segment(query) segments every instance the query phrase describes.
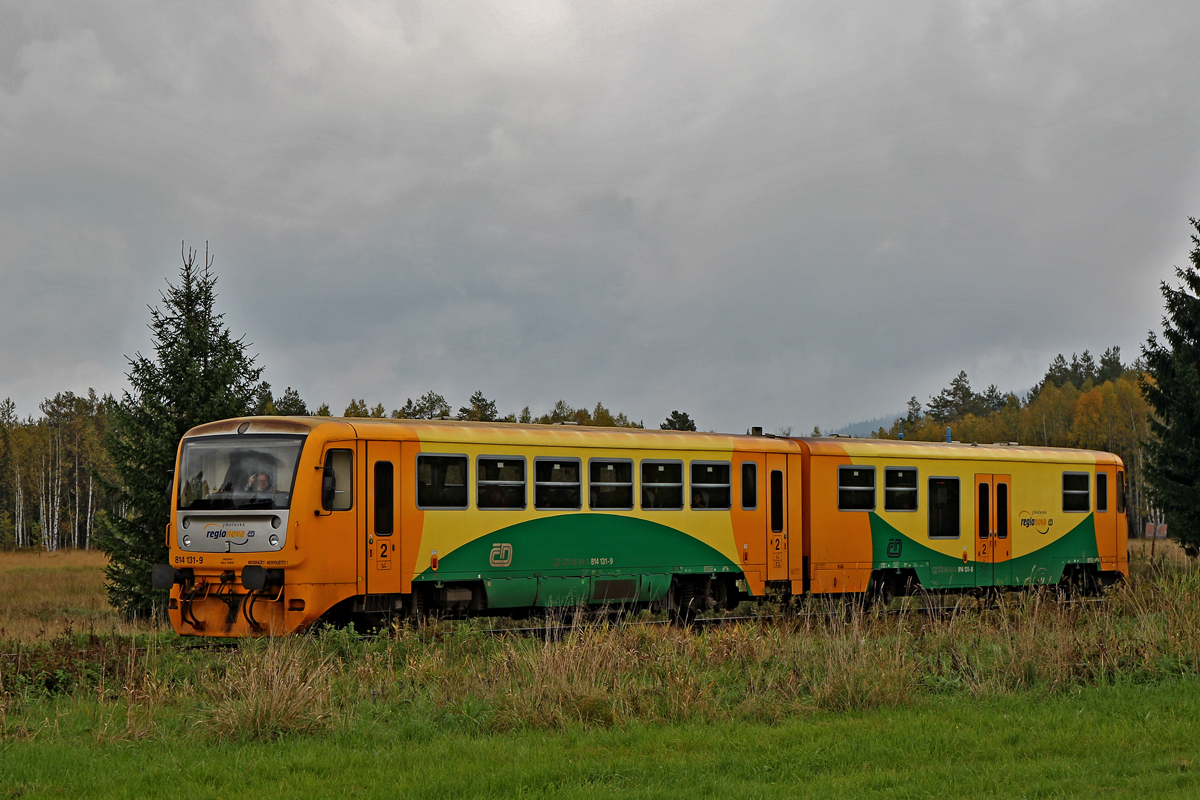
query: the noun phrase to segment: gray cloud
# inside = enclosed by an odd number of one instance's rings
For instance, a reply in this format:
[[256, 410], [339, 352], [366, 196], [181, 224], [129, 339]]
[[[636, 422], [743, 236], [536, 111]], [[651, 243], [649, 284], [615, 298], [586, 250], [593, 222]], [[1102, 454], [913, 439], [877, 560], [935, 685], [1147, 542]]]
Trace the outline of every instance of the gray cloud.
[[1187, 252], [1186, 215], [1197, 213], [1200, 63], [1192, 52], [1200, 22], [1185, 2], [896, 3], [863, 11], [837, 3], [727, 4], [262, 4], [123, 6], [121, 12], [74, 4], [0, 6], [0, 277], [1, 391], [27, 412], [55, 390], [120, 389], [125, 355], [148, 347], [145, 306], [176, 269], [178, 244], [212, 242], [227, 321], [255, 344], [271, 382], [340, 409], [354, 395], [394, 407], [431, 387], [460, 403], [478, 387], [509, 409], [601, 401], [651, 422], [684, 407], [707, 428], [832, 425], [898, 410], [912, 393], [923, 399], [965, 368], [976, 381], [1019, 390], [1035, 382], [1054, 353], [1120, 344], [1129, 356], [1160, 315], [1157, 284]]

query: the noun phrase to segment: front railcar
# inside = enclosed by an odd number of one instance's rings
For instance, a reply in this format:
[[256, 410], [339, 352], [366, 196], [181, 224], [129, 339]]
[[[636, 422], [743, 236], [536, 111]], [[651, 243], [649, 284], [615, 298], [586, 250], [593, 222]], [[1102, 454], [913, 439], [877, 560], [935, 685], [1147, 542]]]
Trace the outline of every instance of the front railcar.
[[180, 443], [174, 487], [171, 520], [166, 532], [170, 563], [154, 567], [154, 587], [170, 590], [169, 616], [176, 631], [185, 635], [224, 636], [275, 635], [303, 628], [322, 612], [320, 599], [312, 597], [312, 585], [322, 583], [321, 576], [313, 574], [299, 545], [301, 518], [313, 516], [323, 477], [314, 473], [310, 424], [281, 420], [228, 421], [195, 428]]

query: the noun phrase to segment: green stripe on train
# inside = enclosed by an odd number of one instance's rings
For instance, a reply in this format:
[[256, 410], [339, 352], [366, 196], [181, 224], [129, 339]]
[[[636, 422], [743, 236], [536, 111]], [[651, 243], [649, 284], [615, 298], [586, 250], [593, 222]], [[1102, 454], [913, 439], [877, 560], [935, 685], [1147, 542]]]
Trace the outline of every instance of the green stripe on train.
[[1006, 585], [1013, 586], [1051, 584], [1059, 582], [1066, 564], [1099, 563], [1093, 515], [1089, 514], [1067, 534], [1026, 555], [994, 564], [975, 561], [975, 543], [969, 535], [964, 535], [960, 541], [968, 550], [969, 560], [965, 564], [961, 558], [940, 553], [901, 533], [874, 512], [870, 512], [874, 568], [914, 569], [924, 588], [963, 588], [977, 586]]
[[490, 607], [547, 606], [574, 605], [581, 602], [624, 602], [660, 600], [666, 595], [672, 574], [705, 573], [739, 573], [740, 567], [711, 546], [679, 530], [644, 519], [610, 514], [566, 514], [518, 523], [473, 540], [439, 558], [439, 571], [424, 570], [415, 581], [456, 581], [484, 579]]

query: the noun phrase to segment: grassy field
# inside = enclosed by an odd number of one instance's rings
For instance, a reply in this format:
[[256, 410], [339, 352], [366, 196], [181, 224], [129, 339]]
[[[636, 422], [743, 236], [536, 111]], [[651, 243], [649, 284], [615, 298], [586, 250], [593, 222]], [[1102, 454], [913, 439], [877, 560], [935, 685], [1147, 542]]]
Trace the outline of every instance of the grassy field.
[[[82, 553], [0, 560], [0, 596], [16, 596], [14, 581], [33, 587], [18, 611], [1, 605], [4, 623], [27, 633], [0, 643], [0, 796], [144, 796], [157, 786], [190, 784], [189, 794], [210, 798], [239, 793], [434, 797], [499, 794], [530, 796], [679, 795], [805, 796], [867, 792], [884, 796], [991, 796], [1200, 794], [1200, 570], [1169, 546], [1152, 562], [1135, 551], [1134, 579], [1099, 602], [1059, 603], [1047, 594], [1017, 593], [935, 618], [915, 613], [818, 613], [691, 631], [665, 626], [590, 624], [551, 640], [486, 633], [491, 622], [431, 623], [365, 639], [344, 631], [210, 648], [157, 629], [132, 630], [102, 609], [102, 598], [72, 589], [69, 615], [56, 617], [45, 586], [81, 567]], [[91, 631], [69, 622], [93, 608]]]
[[271, 742], [247, 742], [216, 738], [200, 744], [186, 737], [156, 736], [118, 742], [104, 741], [61, 720], [55, 733], [24, 743], [0, 745], [0, 787], [14, 797], [151, 797], [175, 789], [190, 798], [261, 797], [397, 797], [452, 798], [494, 796], [538, 798], [615, 797], [740, 797], [763, 798], [873, 796], [889, 798], [950, 797], [1193, 797], [1200, 793], [1200, 684], [1190, 679], [1137, 687], [1124, 685], [1071, 692], [1050, 699], [1016, 696], [980, 701], [966, 695], [932, 698], [918, 706], [796, 716], [772, 725], [737, 721], [498, 733], [484, 733], [464, 718], [455, 724], [439, 724], [401, 714], [362, 715], [347, 729]]
[[27, 642], [50, 639], [71, 631], [100, 634], [117, 633], [127, 635], [143, 631], [161, 629], [158, 625], [145, 626], [131, 625], [109, 606], [104, 590], [104, 569], [108, 558], [98, 551], [61, 550], [53, 553], [41, 551], [0, 552], [0, 642], [11, 641]]

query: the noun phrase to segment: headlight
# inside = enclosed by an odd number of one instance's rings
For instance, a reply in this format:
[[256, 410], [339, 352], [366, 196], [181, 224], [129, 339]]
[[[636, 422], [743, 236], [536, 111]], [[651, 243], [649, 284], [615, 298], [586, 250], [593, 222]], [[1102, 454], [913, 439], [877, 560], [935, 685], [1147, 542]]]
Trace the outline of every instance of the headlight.
[[279, 543], [279, 538], [276, 534], [271, 533], [268, 540], [271, 547], [277, 547]]
[[281, 524], [281, 519], [277, 516], [273, 516], [271, 519], [271, 524], [273, 528], [279, 528]]
[[182, 542], [185, 547], [190, 547], [191, 543], [190, 535], [185, 534], [182, 538]]
[[182, 521], [182, 524], [183, 528], [187, 529], [190, 525], [190, 518], [188, 517], [184, 517]]

